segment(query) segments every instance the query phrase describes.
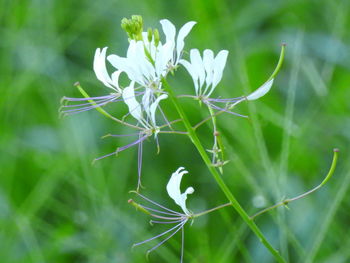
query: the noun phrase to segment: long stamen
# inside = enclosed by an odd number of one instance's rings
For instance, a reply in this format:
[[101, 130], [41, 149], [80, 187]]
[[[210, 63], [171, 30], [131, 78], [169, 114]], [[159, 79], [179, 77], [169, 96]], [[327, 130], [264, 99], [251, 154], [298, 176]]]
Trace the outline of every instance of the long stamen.
[[[103, 99], [95, 101], [95, 104], [93, 105], [90, 103], [86, 103], [75, 105], [65, 105], [61, 106], [60, 110], [63, 114], [70, 115], [86, 111], [99, 107], [104, 106], [109, 103], [118, 101], [118, 97], [114, 96], [111, 95], [108, 99]], [[64, 108], [75, 108], [73, 109], [67, 109], [67, 110]], [[94, 98], [88, 98], [91, 100]]]
[[152, 208], [139, 204], [141, 207], [147, 210], [148, 210], [158, 213], [167, 215], [176, 216], [177, 216], [178, 219], [179, 215], [178, 214], [166, 212], [162, 211]]
[[131, 191], [136, 194], [145, 200], [165, 210], [181, 216], [182, 214], [178, 212], [174, 211], [159, 204], [153, 201], [139, 193], [134, 191]]
[[[94, 97], [81, 98], [77, 98], [63, 97], [61, 101], [61, 103], [75, 102], [84, 101], [88, 101], [90, 102], [86, 103], [69, 105], [62, 105], [60, 109], [63, 114], [70, 115], [75, 114], [86, 111], [96, 108], [104, 106], [109, 103], [112, 102], [116, 102], [123, 101], [123, 99], [119, 98], [121, 94], [117, 93], [111, 93], [110, 95]], [[141, 91], [139, 93], [134, 96], [139, 96], [143, 94]], [[63, 110], [65, 108], [75, 108], [77, 109]], [[89, 101], [94, 101], [94, 104], [93, 104]]]
[[[158, 238], [170, 232], [171, 232], [176, 229], [183, 226], [184, 222], [182, 222], [173, 227], [165, 231], [164, 232], [153, 237], [138, 243], [135, 243], [133, 246], [133, 247], [141, 245]], [[152, 250], [155, 248], [150, 249]], [[167, 240], [169, 237], [166, 239]]]
[[149, 253], [153, 251], [163, 244], [176, 234], [180, 229], [183, 229], [184, 225], [187, 221], [187, 220], [183, 222], [176, 226], [178, 226], [178, 227], [170, 236], [166, 238], [155, 246], [147, 251], [147, 253]]
[[166, 116], [163, 111], [161, 107], [159, 105], [158, 107], [160, 112], [167, 126], [171, 129], [172, 129], [171, 124], [166, 117]]
[[109, 156], [114, 155], [127, 149], [137, 144], [138, 144], [143, 141], [150, 136], [148, 135], [143, 135], [145, 136], [141, 137], [135, 141], [129, 144], [119, 148], [114, 152], [110, 153], [100, 157], [94, 159], [94, 162]]
[[211, 102], [206, 102], [207, 105], [212, 108], [220, 111], [228, 113], [234, 115], [246, 118], [248, 118], [248, 116], [236, 113], [228, 110], [229, 109], [219, 107], [214, 104], [210, 103]]
[[142, 138], [142, 133], [140, 132], [139, 136], [138, 153], [138, 183], [137, 188], [138, 190], [141, 185], [141, 178], [142, 162], [142, 154], [143, 140], [141, 140]]
[[106, 99], [110, 98], [112, 94], [109, 95], [96, 97], [82, 98], [65, 97], [65, 96], [61, 99], [61, 103], [65, 102], [69, 102], [82, 101], [95, 100]]
[[185, 215], [181, 215], [181, 217], [167, 217], [154, 214], [151, 214], [151, 216], [159, 219], [168, 220], [174, 220], [176, 219], [183, 220], [187, 218], [189, 218]]
[[139, 132], [135, 133], [125, 134], [117, 135], [119, 134], [107, 134], [103, 136], [102, 137], [102, 138], [111, 137], [129, 137], [139, 135]]
[[151, 220], [150, 223], [153, 224], [153, 223], [156, 224], [169, 224], [178, 223], [184, 220], [182, 219], [178, 219], [180, 220], [168, 221], [163, 221]]
[[242, 97], [230, 98], [223, 99], [217, 98], [206, 98], [207, 101], [221, 103], [232, 103], [243, 100], [246, 98], [244, 97], [240, 96]]

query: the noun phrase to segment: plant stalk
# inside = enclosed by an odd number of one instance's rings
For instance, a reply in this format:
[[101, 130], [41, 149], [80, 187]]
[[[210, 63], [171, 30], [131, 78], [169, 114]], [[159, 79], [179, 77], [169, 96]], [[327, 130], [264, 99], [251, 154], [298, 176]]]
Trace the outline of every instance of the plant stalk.
[[276, 249], [274, 249], [259, 228], [242, 207], [233, 194], [229, 189], [214, 166], [212, 164], [210, 159], [207, 154], [196, 133], [188, 119], [183, 109], [179, 103], [177, 97], [176, 97], [167, 81], [163, 77], [162, 82], [163, 86], [168, 93], [169, 97], [173, 103], [185, 126], [189, 137], [195, 146], [213, 177], [233, 207], [254, 233], [258, 237], [260, 241], [271, 253], [278, 262], [282, 263], [286, 263], [286, 262]]

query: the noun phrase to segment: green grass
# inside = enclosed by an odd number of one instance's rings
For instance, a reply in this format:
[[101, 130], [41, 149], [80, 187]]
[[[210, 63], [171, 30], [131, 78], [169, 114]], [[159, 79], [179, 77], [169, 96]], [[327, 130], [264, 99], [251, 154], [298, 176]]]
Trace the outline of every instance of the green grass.
[[[193, 48], [230, 51], [227, 67], [215, 94], [224, 97], [239, 96], [259, 87], [272, 72], [277, 61], [281, 43], [287, 43], [286, 59], [270, 93], [259, 101], [241, 104], [236, 111], [250, 116], [250, 120], [226, 115], [218, 116], [218, 124], [230, 161], [224, 168], [223, 179], [242, 205], [251, 215], [260, 210], [253, 205], [253, 198], [260, 195], [269, 205], [309, 190], [322, 181], [331, 163], [333, 147], [341, 150], [337, 169], [332, 179], [316, 193], [290, 204], [288, 210], [281, 208], [256, 218], [256, 222], [271, 243], [290, 262], [346, 262], [350, 260], [349, 247], [350, 200], [349, 195], [350, 90], [349, 1], [241, 1], [219, 1], [180, 0], [173, 3], [158, 0], [148, 1], [45, 1], [41, 0], [15, 1], [2, 0], [0, 4], [0, 111], [1, 115], [0, 142], [0, 257], [2, 262], [146, 262], [145, 253], [154, 243], [132, 248], [132, 244], [153, 236], [162, 231], [162, 227], [149, 225], [147, 217], [126, 203], [137, 183], [136, 148], [91, 164], [93, 159], [130, 142], [128, 138], [99, 138], [108, 133], [121, 134], [131, 131], [93, 111], [59, 119], [58, 110], [62, 96], [80, 96], [73, 84], [77, 81], [92, 95], [103, 94], [106, 90], [96, 78], [92, 69], [95, 48], [109, 46], [109, 52], [124, 55], [127, 47], [126, 37], [119, 25], [121, 18], [136, 14], [142, 15], [146, 26], [159, 27], [158, 20], [168, 18], [179, 27], [190, 19], [198, 22], [186, 40], [185, 50]], [[185, 166], [191, 174], [183, 180], [183, 187], [192, 185], [197, 191], [188, 198], [188, 206], [195, 213], [228, 202], [189, 140], [181, 135], [161, 135], [160, 139], [161, 151], [158, 156], [152, 139], [144, 143], [143, 193], [158, 202], [177, 209], [166, 193], [165, 186], [171, 173], [179, 166]], [[272, 257], [233, 209], [229, 207], [195, 220], [194, 224], [185, 228], [185, 262], [274, 262]], [[179, 262], [181, 236], [177, 235], [150, 255], [149, 262]], [[192, 79], [181, 69], [169, 81], [177, 94], [192, 93]], [[183, 99], [182, 103], [194, 124], [207, 114], [205, 107], [200, 113], [195, 102]], [[213, 143], [209, 124], [197, 130], [205, 147], [210, 148]], [[115, 103], [109, 110], [115, 114], [125, 113], [127, 108]], [[172, 119], [178, 118], [170, 103], [166, 113]]]

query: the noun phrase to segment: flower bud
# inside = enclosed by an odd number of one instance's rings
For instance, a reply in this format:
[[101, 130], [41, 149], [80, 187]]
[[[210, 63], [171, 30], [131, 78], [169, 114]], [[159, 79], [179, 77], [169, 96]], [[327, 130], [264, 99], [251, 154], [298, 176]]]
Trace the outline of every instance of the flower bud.
[[155, 46], [158, 47], [160, 40], [159, 31], [156, 29], [154, 29], [153, 32], [154, 38]]
[[130, 18], [132, 19], [123, 18], [121, 22], [121, 26], [126, 32], [127, 33], [130, 40], [135, 40], [137, 41], [142, 40], [143, 22], [142, 17], [138, 15], [134, 15]]
[[148, 28], [147, 33], [147, 37], [149, 42], [151, 42], [153, 37], [152, 28]]

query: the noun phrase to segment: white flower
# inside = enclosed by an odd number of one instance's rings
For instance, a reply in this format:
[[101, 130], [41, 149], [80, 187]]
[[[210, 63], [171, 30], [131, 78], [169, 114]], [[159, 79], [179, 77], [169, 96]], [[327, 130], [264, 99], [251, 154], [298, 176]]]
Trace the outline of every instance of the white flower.
[[164, 19], [160, 21], [163, 31], [166, 37], [166, 44], [167, 44], [171, 47], [169, 50], [171, 58], [169, 62], [170, 62], [171, 67], [175, 67], [178, 63], [181, 57], [181, 54], [184, 47], [184, 40], [189, 33], [192, 29], [196, 22], [192, 21], [188, 22], [180, 28], [176, 41], [176, 45], [175, 42], [176, 29], [175, 27], [169, 20], [165, 19]]
[[[199, 98], [201, 96], [209, 97], [214, 90], [217, 85], [221, 80], [224, 68], [225, 67], [228, 54], [228, 50], [221, 50], [215, 58], [213, 51], [208, 49], [204, 50], [202, 58], [198, 49], [192, 49], [190, 52], [190, 62], [184, 60], [180, 60], [180, 64], [184, 66], [191, 76], [193, 80], [196, 94]], [[204, 83], [206, 84], [203, 90]]]
[[[125, 88], [122, 95], [125, 103], [126, 103], [129, 109], [129, 113], [147, 130], [155, 130], [157, 133], [156, 117], [155, 116], [157, 108], [161, 100], [166, 99], [168, 96], [165, 94], [160, 95], [159, 97], [155, 99], [152, 103], [148, 100], [148, 94], [145, 93], [144, 96], [143, 103], [141, 104], [136, 100], [135, 96], [134, 85], [134, 81], [132, 81], [129, 86]], [[146, 116], [142, 113], [145, 112]], [[145, 95], [146, 97], [147, 99], [145, 99]]]
[[161, 237], [168, 235], [166, 238], [161, 241], [155, 246], [148, 250], [148, 254], [149, 253], [156, 249], [167, 241], [177, 233], [181, 230], [182, 237], [181, 248], [181, 255], [180, 262], [183, 262], [184, 246], [184, 227], [187, 222], [195, 216], [187, 209], [186, 204], [187, 194], [192, 194], [195, 190], [191, 187], [187, 188], [187, 190], [182, 194], [180, 190], [180, 186], [181, 180], [183, 175], [188, 173], [183, 167], [179, 167], [177, 171], [173, 173], [168, 183], [166, 188], [169, 195], [182, 209], [184, 213], [180, 213], [170, 209], [144, 196], [137, 192], [133, 192], [143, 199], [148, 202], [152, 206], [145, 206], [141, 204], [136, 203], [131, 198], [128, 202], [133, 205], [136, 209], [140, 209], [155, 219], [149, 221], [153, 224], [171, 225], [171, 227], [167, 230], [162, 233], [141, 242], [134, 244], [134, 246], [138, 246]]
[[109, 55], [107, 58], [112, 65], [119, 70], [124, 72], [128, 75], [129, 79], [136, 82], [142, 86], [148, 88], [159, 89], [161, 77], [165, 77], [168, 72], [178, 64], [184, 45], [184, 39], [189, 33], [196, 22], [191, 21], [185, 24], [180, 30], [175, 42], [175, 38], [176, 30], [174, 25], [168, 20], [164, 19], [160, 21], [166, 38], [165, 45], [160, 42], [156, 44], [154, 38], [150, 42], [148, 39], [147, 32], [143, 32], [143, 41], [139, 41], [131, 40], [126, 57], [121, 57], [117, 55]]
[[[108, 61], [116, 68], [121, 71], [125, 72], [130, 80], [136, 82], [142, 86], [147, 88], [151, 88], [152, 83], [154, 83], [157, 79], [158, 75], [154, 66], [151, 62], [147, 57], [144, 50], [144, 42], [140, 41], [131, 40], [128, 48], [126, 57], [121, 57], [114, 54], [107, 57]], [[159, 69], [160, 72], [163, 69]]]
[[180, 186], [183, 175], [188, 173], [188, 171], [184, 170], [184, 167], [180, 167], [173, 173], [168, 183], [166, 188], [169, 196], [174, 200], [176, 204], [180, 206], [185, 214], [187, 215], [191, 215], [191, 212], [187, 209], [186, 204], [187, 195], [193, 193], [194, 191], [193, 187], [188, 187], [183, 194], [182, 192], [181, 194]]

